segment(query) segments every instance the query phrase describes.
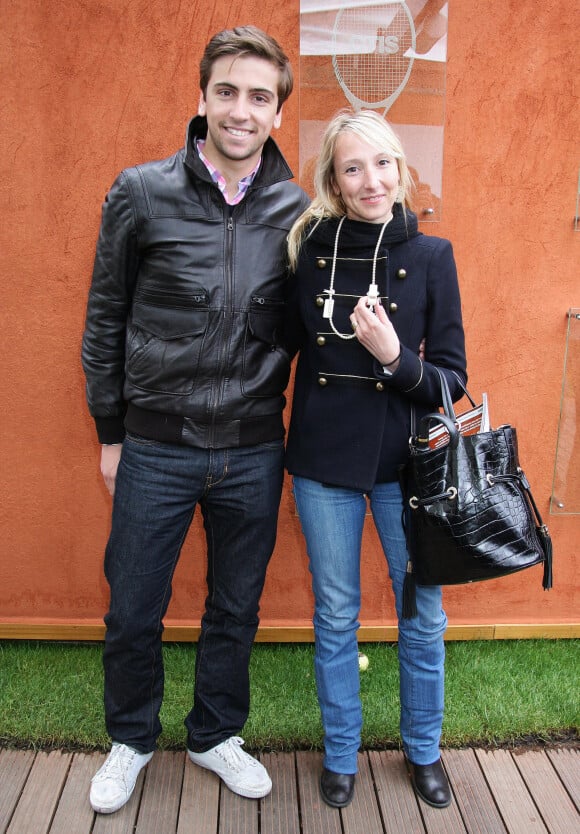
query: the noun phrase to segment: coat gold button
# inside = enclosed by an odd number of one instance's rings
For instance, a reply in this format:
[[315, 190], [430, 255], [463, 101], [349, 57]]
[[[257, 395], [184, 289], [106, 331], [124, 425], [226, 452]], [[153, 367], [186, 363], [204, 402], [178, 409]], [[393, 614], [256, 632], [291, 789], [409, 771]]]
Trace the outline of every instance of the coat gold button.
[[382, 392], [384, 389], [384, 384], [381, 382], [377, 382], [376, 385], [376, 390], [380, 392]]
[[325, 268], [327, 264], [326, 260], [322, 258], [318, 258], [316, 262], [317, 267], [321, 269]]
[[398, 309], [398, 305], [394, 302], [393, 302], [389, 304], [389, 309], [391, 313], [395, 313]]
[[397, 272], [397, 278], [402, 279], [406, 278], [407, 274], [407, 273], [406, 269], [402, 268], [400, 268]]
[[319, 308], [320, 307], [324, 306], [324, 299], [322, 296], [318, 296], [317, 298], [316, 296], [316, 304]]
[[324, 336], [318, 336], [316, 341], [319, 346], [323, 346], [326, 344], [326, 340]]
[[319, 377], [318, 382], [319, 385], [324, 387], [325, 386], [327, 385], [327, 379], [324, 377]]

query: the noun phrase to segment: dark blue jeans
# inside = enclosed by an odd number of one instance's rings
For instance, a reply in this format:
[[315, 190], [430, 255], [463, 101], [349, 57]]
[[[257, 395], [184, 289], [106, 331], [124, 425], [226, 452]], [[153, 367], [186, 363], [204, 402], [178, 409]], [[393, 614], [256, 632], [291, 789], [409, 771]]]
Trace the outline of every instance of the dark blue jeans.
[[111, 738], [146, 753], [154, 749], [161, 730], [159, 715], [163, 695], [162, 622], [170, 600], [173, 574], [197, 504], [201, 506], [207, 542], [207, 596], [197, 651], [193, 708], [185, 720], [189, 748], [201, 753], [241, 731], [249, 712], [249, 658], [258, 623], [259, 601], [263, 588], [267, 566], [274, 547], [283, 476], [283, 441], [233, 449], [207, 450], [156, 442], [129, 436], [124, 443], [116, 481], [111, 532], [105, 555], [105, 574], [110, 586], [110, 608], [105, 618], [106, 632], [104, 655], [106, 725]]

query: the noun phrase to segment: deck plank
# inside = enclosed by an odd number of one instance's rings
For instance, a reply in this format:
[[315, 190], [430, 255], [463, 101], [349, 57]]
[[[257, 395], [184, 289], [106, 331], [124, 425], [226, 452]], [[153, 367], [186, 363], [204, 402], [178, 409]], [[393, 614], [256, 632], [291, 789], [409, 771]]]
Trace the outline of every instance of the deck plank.
[[402, 752], [394, 751], [370, 751], [369, 757], [383, 820], [385, 834], [425, 834], [425, 828], [415, 795], [413, 791], [406, 771]]
[[222, 784], [220, 788], [219, 817], [219, 825], [218, 834], [258, 834], [259, 828], [259, 801], [242, 797], [234, 793]]
[[261, 834], [300, 834], [300, 823], [299, 819], [296, 774], [296, 761], [293, 753], [270, 753], [260, 755], [260, 760], [269, 772], [273, 784], [271, 794], [261, 801]]
[[63, 834], [63, 832], [87, 832], [91, 830], [94, 818], [94, 814], [88, 801], [90, 780], [94, 774], [94, 757], [83, 753], [77, 753], [73, 756], [66, 781], [50, 829], [51, 834]]
[[469, 834], [505, 834], [506, 830], [499, 812], [473, 750], [447, 750], [443, 752], [442, 757], [452, 786], [456, 801], [466, 828]]
[[220, 781], [213, 773], [186, 760], [182, 787], [177, 834], [216, 834], [218, 827], [218, 820]]
[[184, 753], [174, 753], [167, 751], [157, 751], [149, 763], [145, 776], [145, 784], [134, 834], [176, 834], [178, 815], [182, 788], [184, 768]]
[[0, 784], [2, 788], [0, 792], [0, 834], [5, 834], [14, 811], [34, 762], [35, 754], [33, 750], [14, 750], [9, 749], [1, 751], [0, 760]]
[[158, 752], [139, 776], [134, 794], [128, 804], [113, 815], [94, 815], [88, 803], [90, 780], [104, 760], [104, 754], [20, 751], [0, 748], [0, 834], [192, 834], [325, 834], [526, 834], [580, 834], [580, 749], [574, 747], [549, 749], [481, 750], [445, 750], [442, 755], [455, 798], [449, 809], [433, 809], [414, 796], [400, 751], [372, 751], [359, 754], [359, 771], [353, 803], [341, 811], [326, 806], [318, 789], [323, 756], [318, 752], [268, 753], [260, 757], [272, 775], [273, 792], [261, 801], [245, 799], [230, 792], [213, 773], [190, 764], [184, 753]]
[[536, 750], [518, 751], [512, 755], [517, 767], [521, 774], [542, 816], [544, 822], [551, 834], [570, 834], [574, 831], [580, 831], [580, 817], [575, 806], [544, 751]]
[[67, 772], [72, 758], [72, 754], [59, 751], [47, 752], [38, 752], [35, 758], [27, 780], [7, 830], [7, 834], [47, 834], [56, 807], [67, 776]]
[[565, 748], [549, 749], [547, 754], [551, 761], [577, 809], [580, 813], [580, 749]]
[[495, 799], [507, 830], [511, 834], [546, 834], [547, 830], [509, 751], [505, 750], [477, 750], [476, 755]]
[[384, 830], [382, 822], [370, 764], [368, 754], [364, 753], [358, 753], [358, 773], [356, 779], [355, 791], [352, 803], [341, 811], [343, 823], [344, 834], [360, 834], [364, 832], [368, 834], [383, 834]]
[[319, 784], [320, 775], [322, 770], [322, 754], [301, 751], [296, 753], [299, 793], [303, 834], [342, 834], [341, 818], [339, 810], [331, 808], [325, 804], [320, 795]]

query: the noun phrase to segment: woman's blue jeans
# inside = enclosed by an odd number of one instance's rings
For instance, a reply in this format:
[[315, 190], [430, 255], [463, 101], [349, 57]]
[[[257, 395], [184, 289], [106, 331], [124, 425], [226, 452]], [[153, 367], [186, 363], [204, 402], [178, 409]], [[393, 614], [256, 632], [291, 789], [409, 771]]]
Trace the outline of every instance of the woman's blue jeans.
[[116, 481], [111, 532], [105, 555], [105, 574], [110, 586], [110, 608], [104, 620], [107, 626], [103, 659], [105, 674], [105, 713], [107, 729], [112, 739], [146, 753], [154, 749], [161, 730], [159, 712], [163, 696], [162, 621], [170, 601], [174, 571], [197, 504], [201, 506], [207, 542], [207, 596], [196, 657], [194, 704], [185, 721], [189, 748], [201, 753], [241, 731], [249, 712], [249, 658], [258, 623], [259, 604], [267, 566], [274, 547], [283, 476], [283, 441], [232, 449], [207, 450], [128, 437], [124, 443]]
[[[315, 637], [315, 672], [323, 725], [325, 750], [324, 767], [339, 773], [356, 773], [362, 725], [362, 715], [359, 685], [357, 630], [361, 599], [360, 586], [360, 551], [367, 499], [361, 491], [328, 486], [294, 475], [294, 494], [307, 547], [315, 601], [314, 623]], [[444, 702], [444, 637], [447, 621], [442, 605], [441, 587], [417, 586], [417, 616], [407, 619], [401, 618], [403, 585], [408, 557], [402, 523], [402, 496], [398, 483], [376, 484], [369, 496], [370, 507], [386, 558], [394, 594], [398, 621], [398, 649], [400, 680], [400, 730], [405, 754], [416, 765], [428, 765], [438, 760]]]

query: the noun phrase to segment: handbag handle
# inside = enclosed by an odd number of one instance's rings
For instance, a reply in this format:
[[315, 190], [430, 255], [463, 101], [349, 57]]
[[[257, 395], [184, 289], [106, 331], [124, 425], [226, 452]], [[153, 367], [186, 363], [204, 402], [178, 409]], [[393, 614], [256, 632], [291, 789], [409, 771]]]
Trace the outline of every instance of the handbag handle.
[[[440, 380], [442, 398], [444, 413], [455, 422], [456, 420], [456, 416], [447, 380], [445, 376], [439, 367], [436, 367]], [[456, 371], [451, 371], [457, 380], [461, 389], [470, 402], [474, 409], [477, 405]]]
[[[429, 448], [429, 430], [432, 422], [438, 422], [443, 424], [449, 433], [449, 442], [452, 449], [456, 449], [459, 441], [459, 432], [457, 428], [457, 422], [452, 400], [447, 381], [444, 375], [440, 369], [436, 367], [440, 380], [443, 409], [444, 413], [437, 412], [427, 414], [420, 420], [416, 440], [419, 449], [426, 450]], [[467, 392], [458, 375], [456, 373], [459, 383], [466, 394]]]
[[475, 408], [477, 407], [476, 402], [470, 394], [465, 385], [462, 381], [460, 375], [455, 371], [451, 371], [456, 378], [458, 382], [461, 389], [470, 402], [472, 407]]
[[[456, 416], [447, 380], [445, 376], [439, 367], [435, 367], [439, 376], [444, 414], [455, 424], [456, 422]], [[464, 385], [461, 386], [465, 392]]]
[[416, 448], [425, 451], [429, 449], [429, 433], [431, 422], [438, 422], [444, 425], [449, 434], [449, 446], [453, 449], [457, 448], [460, 436], [455, 422], [448, 416], [439, 412], [430, 413], [421, 418], [415, 443], [419, 444]]
[[[455, 423], [457, 419], [455, 415], [455, 410], [453, 407], [453, 402], [449, 388], [447, 378], [441, 369], [436, 367], [436, 370], [439, 375], [439, 380], [441, 384], [441, 399], [443, 403], [443, 412]], [[471, 404], [472, 408], [476, 408], [475, 401], [463, 383], [457, 371], [451, 371], [451, 372], [459, 384], [459, 386]]]

